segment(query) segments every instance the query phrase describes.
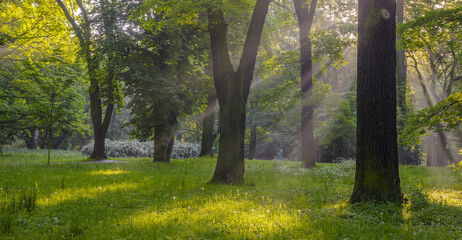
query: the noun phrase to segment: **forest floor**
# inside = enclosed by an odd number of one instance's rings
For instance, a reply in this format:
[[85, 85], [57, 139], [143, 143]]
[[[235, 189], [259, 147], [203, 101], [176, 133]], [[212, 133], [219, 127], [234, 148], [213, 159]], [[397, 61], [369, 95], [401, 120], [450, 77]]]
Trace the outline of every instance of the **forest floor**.
[[[213, 174], [216, 158], [205, 158], [174, 160], [170, 163], [152, 163], [150, 159], [116, 159], [129, 163], [81, 164], [86, 158], [76, 152], [53, 151], [52, 162], [68, 162], [68, 164], [0, 164], [0, 239], [243, 239], [462, 239], [462, 171], [455, 171], [451, 168], [432, 168], [412, 166], [401, 166], [400, 171], [402, 189], [407, 201], [401, 205], [372, 203], [349, 205], [348, 200], [352, 191], [354, 180], [354, 161], [348, 161], [338, 164], [319, 164], [313, 169], [300, 169], [299, 162], [246, 160], [245, 185], [216, 185], [207, 183]], [[19, 151], [0, 154], [0, 163], [25, 162], [46, 162], [42, 155], [32, 151]]]

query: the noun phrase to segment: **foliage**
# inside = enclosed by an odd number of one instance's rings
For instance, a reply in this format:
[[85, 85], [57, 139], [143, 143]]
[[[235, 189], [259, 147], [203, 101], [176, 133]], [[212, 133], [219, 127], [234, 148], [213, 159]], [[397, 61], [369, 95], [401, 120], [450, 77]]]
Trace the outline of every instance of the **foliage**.
[[24, 96], [30, 96], [29, 103], [34, 110], [34, 116], [35, 120], [29, 128], [44, 130], [52, 133], [55, 137], [61, 135], [82, 135], [91, 131], [87, 124], [84, 109], [86, 105], [86, 101], [83, 95], [85, 86], [81, 84], [85, 81], [81, 78], [82, 66], [78, 63], [68, 63], [56, 56], [56, 57], [34, 62], [25, 62], [20, 68], [21, 74], [15, 83], [19, 89], [23, 89]]
[[[119, 158], [134, 157], [142, 158], [153, 157], [154, 145], [153, 141], [144, 142], [140, 142], [136, 140], [126, 141], [112, 141], [106, 138], [106, 155], [109, 157]], [[200, 151], [200, 147], [198, 144], [175, 142], [172, 154], [172, 158], [186, 159], [187, 158], [193, 158], [198, 156]], [[82, 147], [81, 152], [86, 155], [90, 155], [93, 150], [93, 144], [91, 143]]]
[[4, 62], [39, 58], [53, 53], [57, 49], [61, 49], [66, 59], [75, 59], [76, 46], [67, 30], [66, 21], [64, 17], [60, 12], [59, 6], [57, 6], [54, 0], [42, 0], [40, 1], [2, 1], [0, 4], [0, 43], [0, 61]]
[[[204, 79], [202, 72], [203, 58], [201, 51], [204, 47], [204, 33], [195, 28], [195, 24], [199, 24], [196, 19], [195, 9], [191, 9], [190, 15], [186, 14], [172, 14], [178, 11], [183, 12], [183, 7], [189, 7], [197, 2], [189, 2], [184, 6], [178, 3], [159, 1], [145, 2], [138, 11], [133, 12], [131, 18], [137, 19], [131, 23], [139, 27], [139, 32], [131, 34], [134, 41], [130, 41], [130, 53], [127, 57], [127, 70], [124, 75], [126, 94], [131, 98], [127, 106], [131, 111], [133, 118], [128, 121], [134, 128], [131, 132], [132, 136], [142, 140], [152, 140], [156, 127], [159, 133], [164, 129], [175, 130], [177, 118], [191, 113], [197, 105], [199, 99], [205, 95], [201, 91], [202, 80]], [[144, 15], [150, 12], [157, 12], [157, 15]]]
[[453, 172], [450, 168], [400, 167], [403, 190], [408, 202], [402, 205], [369, 203], [350, 206], [347, 202], [353, 187], [355, 165], [350, 161], [340, 164], [317, 164], [316, 168], [309, 170], [300, 169], [298, 162], [252, 160], [246, 163], [246, 185], [225, 185], [205, 184], [213, 170], [216, 159], [200, 158], [184, 160], [174, 160], [169, 164], [151, 163], [149, 158], [139, 162], [100, 164], [70, 163], [47, 166], [34, 164], [24, 165], [0, 165], [0, 194], [7, 192], [18, 192], [20, 188], [37, 186], [36, 209], [31, 212], [16, 212], [11, 215], [11, 232], [0, 232], [0, 237], [6, 239], [71, 238], [91, 239], [95, 237], [105, 239], [139, 238], [144, 239], [293, 239], [373, 239], [378, 237], [396, 239], [457, 239], [462, 233], [460, 227], [462, 223], [461, 186], [462, 172]]
[[402, 133], [403, 137], [401, 141], [406, 144], [419, 143], [419, 137], [429, 132], [448, 131], [456, 128], [461, 124], [462, 108], [462, 92], [457, 92], [430, 108], [423, 109], [413, 114], [409, 118], [405, 128]]

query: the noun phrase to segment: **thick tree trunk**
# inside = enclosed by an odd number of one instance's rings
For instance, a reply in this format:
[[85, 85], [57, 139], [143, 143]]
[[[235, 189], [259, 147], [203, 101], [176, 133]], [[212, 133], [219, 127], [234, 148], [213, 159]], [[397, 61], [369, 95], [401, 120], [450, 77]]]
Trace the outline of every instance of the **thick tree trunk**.
[[160, 125], [155, 127], [154, 142], [154, 155], [153, 162], [170, 162], [171, 157], [173, 149], [175, 136], [178, 125], [177, 116], [177, 112], [171, 111], [167, 124]]
[[315, 166], [316, 155], [316, 151], [314, 139], [313, 116], [314, 118], [314, 106], [306, 104], [307, 100], [312, 94], [312, 81], [313, 83], [312, 69], [311, 50], [312, 46], [310, 37], [309, 37], [312, 24], [317, 3], [317, 0], [312, 0], [309, 8], [306, 0], [294, 0], [294, 4], [299, 24], [300, 44], [301, 81], [302, 101], [301, 116], [301, 160], [303, 168], [310, 168]]
[[238, 69], [234, 71], [229, 55], [227, 43], [227, 27], [224, 18], [223, 12], [218, 10], [209, 14], [209, 27], [213, 65], [213, 74], [217, 96], [220, 107], [220, 134], [218, 158], [214, 174], [210, 182], [215, 183], [237, 184], [244, 182], [244, 145], [245, 123], [245, 107], [249, 92], [256, 60], [257, 53], [270, 0], [257, 0], [252, 16], [249, 27]]
[[254, 122], [251, 127], [250, 136], [249, 156], [248, 159], [251, 160], [255, 159], [256, 154], [257, 136], [257, 126]]
[[174, 134], [175, 133], [170, 130], [166, 129], [164, 130], [156, 127], [156, 131], [154, 139], [154, 155], [153, 162], [170, 162], [172, 152], [174, 143]]
[[[231, 183], [236, 184], [244, 182], [244, 173], [245, 169], [244, 160], [244, 147], [245, 125], [245, 100], [241, 94], [227, 94], [229, 98], [221, 100], [220, 104], [221, 126], [219, 144], [218, 159], [215, 170], [211, 182], [216, 183]], [[236, 85], [229, 84], [228, 93], [236, 92]]]
[[369, 201], [386, 202], [402, 202], [398, 164], [397, 147], [396, 108], [396, 51], [395, 47], [396, 35], [395, 9], [396, 5], [395, 0], [359, 0], [358, 29], [358, 71], [357, 94], [357, 141], [355, 185], [350, 203]]
[[213, 157], [213, 143], [214, 139], [213, 134], [213, 129], [215, 121], [215, 113], [216, 99], [216, 95], [214, 92], [213, 94], [209, 94], [208, 99], [208, 105], [204, 114], [203, 119], [203, 124], [201, 144], [201, 151], [199, 155], [200, 157], [205, 156], [209, 156]]

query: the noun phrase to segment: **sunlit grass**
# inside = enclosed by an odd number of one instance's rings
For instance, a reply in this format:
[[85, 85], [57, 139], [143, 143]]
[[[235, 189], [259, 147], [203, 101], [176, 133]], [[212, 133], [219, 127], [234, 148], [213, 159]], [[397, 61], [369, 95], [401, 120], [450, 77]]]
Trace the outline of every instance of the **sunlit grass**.
[[90, 172], [89, 175], [117, 175], [126, 173], [130, 173], [129, 172], [121, 170], [118, 168], [114, 170], [108, 169], [110, 170], [101, 170]]
[[[153, 163], [147, 160], [122, 163], [92, 164], [82, 162], [50, 165], [40, 164], [0, 165], [0, 239], [219, 239], [386, 239], [460, 239], [462, 235], [462, 172], [446, 168], [431, 168], [407, 166], [401, 167], [401, 183], [407, 202], [401, 206], [390, 204], [359, 204], [352, 206], [348, 204], [354, 181], [354, 161], [338, 164], [319, 164], [313, 169], [300, 169], [300, 163], [277, 161], [246, 161], [245, 184], [231, 186], [208, 184], [213, 172], [216, 159], [198, 158], [199, 159], [174, 160], [170, 163]], [[25, 189], [36, 189], [37, 197], [35, 210], [11, 210], [11, 198], [18, 199]], [[8, 228], [8, 222], [12, 224], [10, 231], [2, 231]], [[0, 162], [4, 162], [7, 157], [0, 156]], [[62, 153], [71, 156], [76, 153]]]

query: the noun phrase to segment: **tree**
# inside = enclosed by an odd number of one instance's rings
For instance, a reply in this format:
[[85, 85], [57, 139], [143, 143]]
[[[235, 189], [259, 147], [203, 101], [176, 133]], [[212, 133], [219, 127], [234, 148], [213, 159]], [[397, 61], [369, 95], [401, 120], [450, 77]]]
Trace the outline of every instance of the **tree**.
[[396, 36], [396, 0], [358, 0], [358, 72], [357, 95], [357, 139], [355, 184], [350, 203], [369, 201], [386, 202], [402, 202], [398, 164], [396, 117], [396, 52], [395, 48]]
[[29, 98], [28, 103], [34, 110], [33, 115], [35, 121], [31, 122], [30, 126], [37, 130], [45, 130], [47, 137], [46, 142], [48, 150], [48, 165], [50, 162], [50, 151], [52, 147], [52, 137], [60, 135], [66, 137], [66, 133], [78, 132], [83, 133], [89, 130], [84, 122], [84, 108], [85, 100], [81, 93], [83, 86], [79, 85], [83, 81], [79, 74], [82, 69], [79, 63], [67, 63], [57, 55], [40, 61], [30, 62], [24, 62], [20, 70], [21, 72], [20, 78], [16, 80], [17, 87], [23, 89], [24, 99]]
[[[90, 109], [94, 138], [94, 144], [93, 151], [90, 156], [90, 159], [100, 160], [108, 158], [105, 154], [105, 141], [106, 135], [116, 102], [121, 104], [121, 98], [116, 75], [116, 58], [122, 55], [110, 50], [121, 50], [114, 45], [117, 41], [116, 36], [117, 31], [116, 3], [110, 3], [105, 0], [101, 0], [97, 4], [100, 18], [90, 19], [90, 14], [81, 0], [74, 1], [82, 15], [78, 18], [82, 21], [78, 23], [62, 0], [56, 0], [70, 24], [79, 42], [82, 56], [86, 63], [87, 67], [87, 71], [90, 82], [89, 94], [90, 98]], [[98, 23], [103, 27], [97, 32], [91, 28]], [[104, 46], [97, 51], [98, 47], [97, 40], [103, 40]], [[105, 105], [105, 112], [103, 116], [103, 109]], [[95, 19], [100, 21], [94, 21]]]
[[302, 167], [307, 168], [315, 167], [316, 152], [314, 138], [313, 129], [314, 108], [312, 105], [308, 105], [306, 101], [312, 94], [313, 79], [311, 53], [311, 45], [310, 32], [313, 21], [315, 10], [316, 10], [317, 0], [312, 0], [309, 8], [306, 0], [294, 0], [294, 4], [299, 24], [300, 40], [300, 53], [301, 75], [302, 106], [301, 113], [301, 155]]
[[[159, 2], [144, 2], [133, 15], [131, 19], [127, 19], [127, 23], [140, 30], [130, 33], [130, 52], [127, 57], [127, 71], [123, 73], [126, 94], [131, 97], [128, 107], [134, 117], [129, 122], [134, 128], [131, 135], [143, 140], [154, 140], [154, 162], [170, 162], [175, 136], [178, 129], [178, 118], [191, 113], [197, 105], [202, 78], [203, 56], [202, 52], [205, 48], [205, 33], [196, 27], [199, 20], [193, 13], [179, 14], [195, 8], [185, 2], [161, 1]], [[156, 15], [149, 15], [153, 11]], [[149, 18], [145, 18], [147, 13]]]
[[[406, 48], [408, 57], [412, 60], [412, 66], [415, 70], [424, 98], [425, 103], [424, 107], [430, 108], [454, 93], [459, 84], [460, 74], [460, 57], [459, 56], [461, 49], [460, 41], [458, 41], [462, 36], [460, 29], [460, 23], [462, 6], [460, 2], [454, 1], [443, 2], [435, 1], [427, 1], [423, 3], [413, 3], [412, 9], [408, 10], [412, 18], [398, 29], [402, 37], [400, 44]], [[450, 142], [451, 132], [444, 132], [438, 131], [432, 136], [428, 136], [426, 140], [427, 160], [427, 166], [445, 166], [448, 158], [451, 162], [456, 154], [450, 148]], [[410, 133], [406, 129], [405, 133]], [[460, 131], [455, 132], [460, 135]], [[410, 122], [415, 121], [411, 118]]]
[[213, 66], [213, 73], [218, 100], [220, 107], [220, 129], [219, 152], [216, 167], [212, 178], [210, 182], [215, 183], [243, 183], [245, 167], [244, 160], [245, 111], [246, 102], [248, 97], [261, 36], [270, 1], [271, 0], [257, 0], [254, 9], [237, 71], [233, 69], [228, 50], [227, 35], [227, 26], [224, 17], [223, 9], [211, 9], [209, 16], [209, 28]]
[[[216, 103], [217, 99], [215, 90], [213, 86], [208, 90], [207, 97], [207, 106], [203, 115], [202, 124], [201, 150], [199, 155], [200, 157], [205, 156], [213, 156], [213, 143], [215, 139], [216, 135], [214, 135], [213, 131], [215, 120], [215, 111]], [[213, 80], [212, 66], [208, 63], [205, 67], [205, 72], [207, 76], [207, 80]], [[207, 82], [209, 81], [204, 81]]]

